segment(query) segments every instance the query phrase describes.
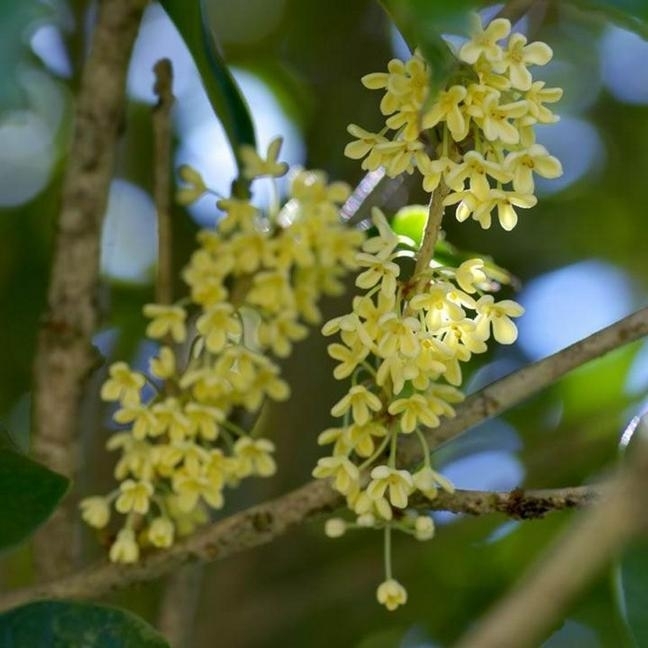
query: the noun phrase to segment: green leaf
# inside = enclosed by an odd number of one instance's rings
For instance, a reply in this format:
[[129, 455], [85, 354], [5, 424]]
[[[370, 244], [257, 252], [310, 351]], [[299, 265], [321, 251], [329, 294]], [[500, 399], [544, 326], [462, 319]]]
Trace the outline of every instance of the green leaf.
[[160, 3], [182, 36], [192, 56], [200, 74], [208, 97], [215, 114], [222, 124], [236, 160], [239, 171], [239, 178], [232, 189], [236, 196], [243, 197], [249, 196], [249, 188], [241, 173], [242, 165], [239, 155], [239, 148], [243, 145], [256, 146], [254, 128], [248, 107], [232, 75], [219, 52], [210, 29], [204, 0], [160, 0]]
[[0, 508], [2, 519], [0, 526], [0, 550], [9, 547], [21, 541], [34, 531], [39, 525], [47, 519], [67, 490], [69, 485], [68, 479], [33, 461], [17, 451], [8, 434], [0, 432]]
[[470, 11], [480, 6], [479, 0], [454, 0], [450, 2], [423, 0], [382, 0], [383, 7], [391, 17], [411, 49], [418, 47], [431, 67], [431, 95], [444, 87], [447, 80], [458, 67], [458, 61], [441, 34], [446, 33], [460, 33], [467, 34], [467, 18]]
[[41, 24], [57, 22], [57, 14], [52, 5], [36, 0], [24, 0], [20, 2], [0, 2], [0, 24], [2, 28], [2, 38], [0, 38], [0, 74], [3, 81], [0, 85], [0, 111], [23, 108], [27, 105], [27, 93], [20, 83], [18, 73], [21, 68], [32, 63], [33, 59], [29, 45], [29, 38]]
[[645, 39], [648, 39], [648, 4], [643, 0], [572, 0], [572, 4], [588, 14], [587, 16], [598, 15], [624, 28], [635, 32]]
[[648, 616], [645, 612], [648, 608], [648, 542], [644, 541], [632, 545], [627, 549], [619, 562], [619, 584], [620, 604], [628, 626], [637, 646], [648, 646]]
[[129, 612], [112, 607], [64, 601], [40, 601], [16, 608], [0, 615], [0, 645], [6, 648], [170, 648], [162, 635], [137, 616]]

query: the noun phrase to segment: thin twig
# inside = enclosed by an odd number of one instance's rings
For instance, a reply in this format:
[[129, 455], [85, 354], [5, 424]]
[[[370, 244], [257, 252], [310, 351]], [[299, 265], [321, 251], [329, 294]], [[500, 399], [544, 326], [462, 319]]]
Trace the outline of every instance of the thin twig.
[[428, 269], [430, 262], [434, 256], [435, 246], [438, 238], [445, 209], [443, 202], [450, 191], [442, 178], [440, 183], [431, 196], [428, 211], [428, 216], [421, 246], [417, 255], [417, 259], [414, 274], [416, 276]]
[[644, 440], [638, 444], [634, 458], [610, 486], [607, 496], [597, 505], [573, 523], [514, 589], [496, 605], [492, 612], [472, 628], [458, 644], [456, 648], [524, 648], [540, 645], [545, 635], [559, 620], [576, 597], [629, 540], [645, 532], [648, 519], [648, 444]]
[[[34, 371], [33, 450], [36, 458], [54, 470], [71, 477], [77, 472], [76, 446], [79, 418], [79, 405], [85, 380], [97, 360], [90, 341], [98, 320], [95, 296], [98, 278], [100, 233], [113, 166], [117, 136], [124, 110], [125, 78], [130, 55], [146, 0], [105, 0], [99, 3], [97, 22], [88, 59], [84, 67], [75, 116], [75, 126], [63, 188], [54, 248], [46, 313], [39, 332]], [[40, 578], [50, 578], [71, 569], [75, 547], [73, 530], [76, 514], [71, 497], [69, 498], [35, 537], [35, 561]]]
[[[98, 596], [133, 583], [153, 580], [190, 561], [207, 561], [221, 559], [269, 542], [315, 515], [333, 510], [341, 505], [343, 499], [323, 481], [310, 483], [277, 499], [242, 511], [201, 530], [193, 536], [167, 550], [152, 554], [136, 565], [118, 565], [103, 563], [47, 584], [15, 591], [0, 597], [0, 610], [40, 597], [69, 598], [84, 598]], [[503, 411], [552, 383], [566, 372], [614, 349], [648, 334], [648, 307], [564, 350], [492, 384], [470, 398], [459, 407], [451, 428], [441, 427], [436, 432], [443, 431], [442, 439], [447, 441], [470, 427]], [[518, 380], [525, 388], [513, 388]], [[447, 508], [451, 503], [441, 500]]]
[[170, 212], [171, 196], [171, 148], [172, 134], [170, 114], [174, 101], [172, 90], [173, 70], [169, 59], [160, 59], [153, 67], [156, 79], [154, 90], [159, 99], [152, 112], [154, 140], [153, 179], [153, 195], [157, 213], [158, 231], [158, 256], [156, 286], [156, 301], [161, 304], [170, 304], [173, 300], [173, 273], [171, 216]]

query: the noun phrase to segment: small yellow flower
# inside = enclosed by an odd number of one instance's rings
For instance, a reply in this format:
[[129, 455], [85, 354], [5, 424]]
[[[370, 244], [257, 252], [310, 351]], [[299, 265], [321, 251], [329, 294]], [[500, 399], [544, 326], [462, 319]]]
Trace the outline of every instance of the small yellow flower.
[[287, 163], [277, 161], [282, 143], [282, 137], [277, 137], [269, 143], [265, 159], [261, 157], [254, 148], [248, 145], [240, 146], [239, 153], [244, 165], [243, 175], [250, 180], [264, 176], [279, 177], [284, 176], [288, 169]]
[[354, 464], [346, 456], [322, 457], [312, 473], [313, 477], [320, 479], [331, 478], [334, 480], [333, 487], [339, 492], [344, 495], [348, 493], [358, 484], [360, 475], [358, 467]]
[[375, 466], [371, 472], [371, 481], [367, 487], [367, 494], [371, 499], [376, 500], [382, 498], [387, 490], [389, 494], [389, 500], [392, 506], [399, 508], [406, 508], [408, 503], [408, 496], [412, 493], [414, 486], [411, 474], [405, 470], [398, 470], [385, 465]]
[[178, 170], [178, 174], [180, 178], [187, 186], [178, 188], [176, 194], [176, 201], [182, 205], [188, 205], [194, 202], [202, 196], [208, 190], [201, 175], [196, 169], [188, 165], [181, 165]]
[[492, 295], [484, 295], [477, 301], [477, 309], [479, 314], [476, 320], [476, 334], [484, 339], [488, 339], [491, 327], [495, 339], [502, 344], [513, 344], [517, 338], [517, 328], [511, 319], [513, 317], [520, 317], [524, 312], [524, 308], [519, 304], [512, 300], [505, 300], [495, 303]]
[[162, 431], [161, 425], [156, 416], [149, 406], [140, 404], [130, 407], [124, 407], [116, 411], [113, 416], [115, 422], [122, 424], [132, 423], [131, 431], [134, 438], [138, 440], [142, 440], [149, 436], [154, 436], [159, 435]]
[[106, 401], [115, 401], [120, 400], [125, 406], [130, 407], [137, 405], [140, 401], [140, 391], [145, 383], [145, 379], [143, 375], [137, 372], [132, 371], [125, 362], [118, 362], [111, 365], [109, 372], [109, 377], [102, 386], [101, 393], [101, 398]]
[[139, 555], [139, 548], [135, 539], [135, 535], [133, 530], [129, 528], [124, 528], [118, 532], [116, 540], [110, 548], [109, 557], [112, 562], [128, 564], [137, 562]]
[[166, 346], [161, 347], [157, 356], [150, 359], [149, 366], [150, 373], [154, 376], [162, 380], [168, 379], [174, 376], [176, 371], [176, 359], [175, 354], [171, 348]]
[[400, 605], [404, 605], [407, 601], [407, 592], [403, 586], [397, 581], [395, 579], [391, 578], [380, 584], [376, 593], [378, 602], [386, 607], [390, 611], [396, 610]]
[[99, 496], [84, 498], [79, 505], [81, 509], [83, 520], [90, 526], [96, 528], [102, 528], [106, 526], [110, 519], [110, 507], [107, 499]]
[[152, 319], [146, 330], [146, 335], [151, 338], [156, 339], [161, 339], [168, 335], [177, 343], [183, 342], [186, 337], [186, 327], [185, 322], [187, 315], [185, 310], [181, 306], [153, 304], [146, 304], [143, 309], [144, 315]]
[[491, 62], [496, 62], [501, 60], [503, 56], [502, 48], [496, 43], [508, 36], [511, 28], [511, 24], [509, 20], [502, 18], [496, 19], [489, 23], [486, 28], [482, 27], [480, 19], [477, 14], [471, 15], [472, 27], [471, 39], [461, 47], [459, 54], [459, 58], [463, 61], [470, 64], [476, 63], [480, 56]]
[[400, 423], [400, 427], [402, 432], [407, 434], [412, 432], [418, 427], [419, 423], [431, 428], [439, 426], [439, 417], [434, 413], [425, 397], [419, 393], [415, 393], [407, 398], [401, 398], [394, 401], [390, 404], [388, 410], [390, 414], [395, 415], [401, 414]]
[[150, 523], [147, 534], [150, 541], [155, 547], [162, 548], [168, 548], [173, 544], [174, 534], [174, 526], [171, 520], [166, 517], [157, 517]]
[[416, 539], [420, 541], [425, 541], [434, 537], [435, 531], [435, 527], [432, 518], [426, 515], [419, 515], [414, 522], [414, 534]]
[[332, 518], [327, 520], [325, 524], [325, 534], [330, 538], [336, 538], [340, 537], [344, 535], [347, 529], [347, 523], [343, 519], [339, 518]]
[[266, 439], [259, 439], [255, 440], [248, 437], [242, 437], [235, 442], [234, 447], [234, 455], [238, 461], [236, 473], [238, 477], [245, 477], [253, 474], [258, 476], [267, 477], [276, 473], [276, 463], [272, 455], [275, 449], [274, 443]]
[[208, 350], [213, 353], [220, 353], [228, 342], [228, 336], [238, 336], [242, 333], [242, 328], [240, 320], [235, 314], [234, 307], [229, 303], [221, 303], [213, 306], [204, 312], [197, 320], [196, 325], [198, 332], [205, 336], [205, 343]]
[[550, 47], [545, 42], [535, 42], [528, 44], [525, 35], [518, 33], [514, 33], [510, 37], [506, 48], [503, 53], [502, 59], [493, 66], [500, 73], [508, 72], [512, 87], [521, 90], [529, 90], [532, 84], [532, 76], [526, 67], [530, 65], [545, 65], [551, 60], [553, 53]]
[[148, 481], [140, 481], [138, 482], [128, 479], [120, 484], [120, 494], [115, 503], [115, 507], [117, 511], [124, 514], [131, 512], [142, 514], [146, 514], [150, 506], [150, 499], [153, 493], [153, 485]]
[[203, 439], [213, 441], [218, 437], [218, 423], [223, 421], [225, 417], [224, 412], [220, 409], [194, 402], [188, 402], [184, 408], [184, 413], [190, 424], [191, 433], [198, 433]]
[[350, 391], [331, 408], [331, 414], [336, 417], [340, 417], [350, 410], [352, 414], [353, 421], [360, 425], [368, 423], [372, 416], [371, 412], [379, 412], [382, 408], [382, 403], [376, 394], [374, 394], [362, 385], [356, 385], [350, 388]]

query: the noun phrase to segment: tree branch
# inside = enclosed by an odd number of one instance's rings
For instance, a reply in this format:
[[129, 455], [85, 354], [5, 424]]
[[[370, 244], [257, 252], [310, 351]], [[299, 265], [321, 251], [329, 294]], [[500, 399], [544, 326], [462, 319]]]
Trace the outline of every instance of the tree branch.
[[544, 636], [562, 616], [569, 605], [594, 577], [618, 552], [632, 538], [646, 531], [648, 518], [648, 443], [644, 438], [639, 444], [634, 457], [611, 485], [607, 494], [598, 505], [576, 520], [573, 524], [532, 568], [519, 585], [500, 601], [484, 619], [473, 627], [458, 644], [456, 648], [522, 648], [540, 645]]
[[431, 195], [428, 210], [428, 216], [421, 246], [418, 252], [414, 274], [416, 276], [428, 269], [430, 262], [434, 255], [435, 247], [438, 238], [445, 209], [443, 201], [448, 194], [449, 190], [442, 178], [439, 185]]
[[156, 207], [158, 227], [158, 254], [156, 288], [156, 301], [161, 304], [171, 304], [173, 300], [173, 280], [172, 239], [170, 207], [171, 195], [171, 144], [172, 136], [170, 115], [174, 100], [172, 89], [173, 73], [170, 59], [161, 59], [153, 66], [156, 79], [154, 90], [159, 99], [152, 112], [153, 130], [154, 134], [153, 183], [154, 202]]
[[[191, 537], [167, 550], [152, 554], [136, 565], [119, 565], [103, 563], [47, 584], [21, 589], [0, 597], [0, 610], [41, 597], [67, 598], [84, 598], [98, 596], [133, 583], [153, 580], [190, 561], [209, 561], [223, 558], [269, 542], [314, 515], [332, 511], [341, 505], [343, 499], [321, 480], [310, 483], [277, 499], [242, 511], [201, 530]], [[503, 411], [550, 384], [570, 370], [611, 350], [648, 334], [648, 308], [646, 308], [539, 362], [533, 364], [490, 385], [458, 407], [456, 417], [435, 431], [437, 440], [447, 441], [470, 427]], [[591, 492], [577, 489], [556, 492], [546, 501], [547, 491], [532, 492], [535, 498], [520, 500], [520, 491], [496, 495], [493, 502], [491, 494], [467, 494], [460, 490], [455, 501], [448, 495], [439, 495], [438, 504], [447, 510], [470, 513], [495, 510], [517, 517], [531, 517], [532, 504], [542, 503], [539, 511], [546, 512], [548, 503], [558, 504], [564, 498], [565, 507], [587, 501]], [[519, 382], [524, 388], [515, 388]]]
[[[46, 313], [39, 333], [34, 371], [33, 448], [36, 458], [54, 470], [72, 477], [76, 470], [76, 444], [79, 404], [85, 379], [97, 361], [90, 342], [97, 323], [95, 295], [98, 277], [100, 234], [113, 167], [115, 146], [123, 110], [127, 66], [146, 0], [103, 0], [99, 5], [98, 18], [88, 59], [84, 68], [75, 117], [75, 126], [62, 192], [61, 207], [57, 225]], [[70, 499], [35, 536], [35, 556], [37, 569], [42, 577], [50, 578], [71, 568], [73, 553], [73, 526], [75, 515]]]

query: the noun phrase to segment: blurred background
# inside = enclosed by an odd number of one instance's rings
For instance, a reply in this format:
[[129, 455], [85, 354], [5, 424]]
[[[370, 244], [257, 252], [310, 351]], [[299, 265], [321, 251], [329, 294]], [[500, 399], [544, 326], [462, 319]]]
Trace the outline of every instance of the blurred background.
[[[519, 226], [511, 233], [446, 219], [447, 238], [462, 249], [487, 252], [521, 280], [517, 298], [526, 308], [517, 345], [481, 356], [467, 369], [466, 391], [472, 391], [532, 361], [548, 355], [644, 305], [648, 288], [648, 42], [601, 16], [562, 2], [549, 2], [544, 11], [519, 25], [554, 48], [554, 61], [533, 76], [564, 88], [560, 123], [539, 129], [539, 140], [562, 161], [565, 173], [559, 180], [538, 182], [539, 206], [521, 214]], [[323, 520], [314, 521], [272, 544], [205, 568], [195, 628], [195, 646], [356, 646], [360, 648], [448, 646], [500, 596], [573, 515], [557, 512], [540, 521], [512, 522], [499, 515], [478, 519], [439, 513], [437, 538], [428, 544], [397, 537], [394, 568], [410, 595], [408, 605], [391, 614], [375, 603], [375, 588], [382, 579], [381, 534], [359, 531], [334, 541], [323, 537]], [[95, 5], [79, 0], [0, 2], [0, 341], [0, 422], [28, 447], [31, 369], [36, 332], [45, 301], [52, 237], [70, 133], [72, 108]], [[338, 0], [209, 0], [212, 28], [251, 108], [261, 150], [276, 134], [284, 137], [283, 159], [355, 184], [362, 177], [359, 164], [343, 157], [348, 122], [379, 129], [378, 98], [359, 83], [363, 74], [384, 69], [389, 58], [407, 56], [407, 49], [377, 2]], [[152, 300], [156, 245], [151, 183], [152, 65], [161, 57], [171, 58], [175, 72], [174, 161], [198, 167], [211, 187], [226, 193], [234, 174], [234, 162], [222, 129], [213, 115], [188, 51], [162, 9], [154, 2], [147, 9], [128, 75], [128, 103], [102, 243], [101, 328], [94, 341], [108, 362], [121, 358], [144, 364], [153, 350], [143, 340], [142, 304]], [[599, 478], [617, 462], [619, 437], [628, 422], [648, 405], [648, 343], [635, 343], [583, 368], [497, 420], [479, 426], [435, 454], [435, 465], [460, 488], [501, 489], [577, 486]], [[279, 475], [231, 492], [225, 514], [305, 483], [319, 454], [316, 435], [331, 423], [328, 411], [342, 389], [332, 379], [324, 341], [316, 330], [284, 365], [295, 396], [289, 403], [265, 408], [261, 422], [278, 446]], [[631, 598], [621, 605], [619, 594], [631, 581], [648, 582], [647, 555], [640, 546], [621, 559], [627, 567], [611, 569], [582, 597], [545, 645], [551, 647], [632, 646], [624, 615], [635, 621], [647, 599]], [[91, 377], [83, 407], [82, 442], [87, 459], [76, 488], [83, 496], [110, 490], [113, 458], [103, 448], [111, 424], [97, 396], [104, 368]], [[177, 207], [174, 214], [174, 250], [178, 270], [187, 261], [198, 227], [212, 225], [218, 217], [213, 198], [205, 198], [187, 210]], [[110, 598], [154, 621], [162, 587], [155, 583]], [[29, 580], [29, 550], [21, 547], [1, 559], [0, 586], [9, 587]], [[86, 530], [86, 560], [98, 557], [103, 549]], [[347, 311], [348, 297], [324, 304], [328, 316]], [[400, 193], [402, 203], [423, 201], [423, 195]]]

